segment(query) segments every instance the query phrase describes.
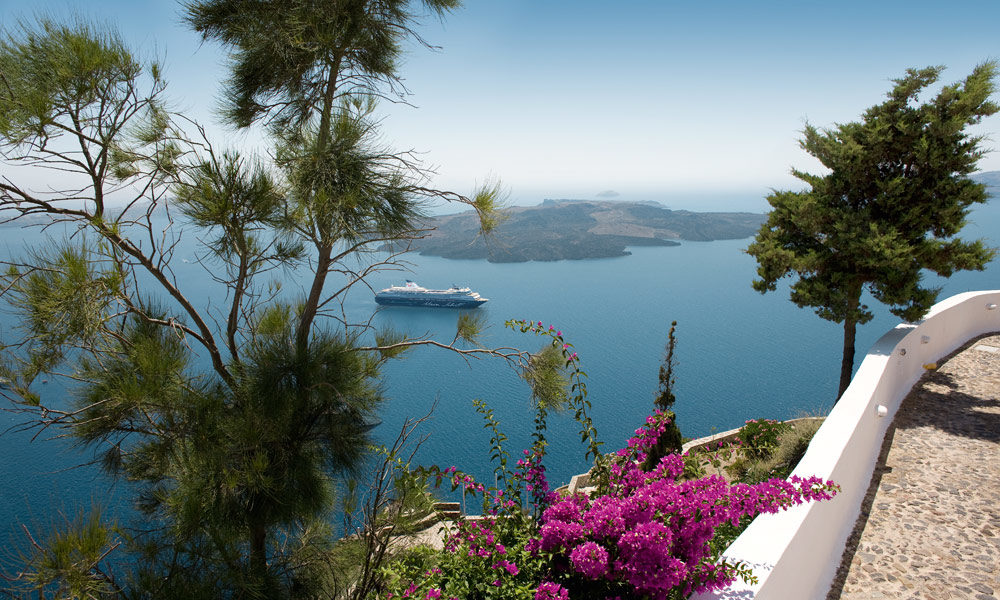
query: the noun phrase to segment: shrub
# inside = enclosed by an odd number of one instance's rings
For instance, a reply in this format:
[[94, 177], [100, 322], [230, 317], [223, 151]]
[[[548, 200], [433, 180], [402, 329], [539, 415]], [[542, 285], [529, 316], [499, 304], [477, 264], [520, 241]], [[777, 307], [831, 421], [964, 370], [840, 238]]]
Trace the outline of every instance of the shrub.
[[788, 425], [779, 436], [776, 444], [769, 456], [760, 459], [742, 461], [736, 474], [739, 481], [746, 483], [755, 483], [770, 478], [787, 478], [804, 455], [809, 443], [821, 424], [822, 420], [804, 420]]
[[769, 419], [747, 420], [745, 426], [738, 432], [737, 436], [747, 457], [753, 459], [767, 458], [777, 446], [779, 435], [788, 429], [788, 424]]
[[831, 498], [837, 487], [816, 478], [768, 481], [754, 485], [741, 484], [729, 485], [722, 477], [712, 476], [690, 481], [680, 481], [685, 467], [683, 458], [675, 454], [664, 457], [651, 473], [641, 470], [647, 448], [654, 443], [665, 419], [659, 414], [651, 416], [625, 449], [619, 451], [611, 470], [606, 493], [593, 498], [581, 495], [559, 499], [543, 513], [538, 549], [549, 561], [550, 580], [567, 588], [571, 599], [602, 599], [608, 597], [666, 599], [682, 598], [695, 591], [719, 589], [750, 573], [741, 565], [718, 561], [720, 550], [710, 544], [718, 528], [726, 523], [736, 526], [743, 517], [780, 510], [807, 501]]

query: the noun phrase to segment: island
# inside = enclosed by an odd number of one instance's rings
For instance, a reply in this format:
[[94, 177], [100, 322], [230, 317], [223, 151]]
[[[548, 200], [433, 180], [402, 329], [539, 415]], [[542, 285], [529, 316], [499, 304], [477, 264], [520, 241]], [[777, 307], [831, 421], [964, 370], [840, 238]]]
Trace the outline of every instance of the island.
[[755, 234], [766, 218], [764, 214], [737, 212], [697, 212], [670, 209], [658, 203], [599, 200], [548, 199], [533, 207], [512, 207], [507, 210], [507, 219], [489, 236], [480, 235], [478, 219], [473, 211], [430, 218], [425, 224], [432, 229], [426, 237], [415, 241], [414, 248], [419, 254], [454, 259], [483, 259], [497, 263], [568, 260], [617, 257], [630, 254], [627, 247], [644, 246], [677, 246], [680, 240], [701, 241], [747, 238]]

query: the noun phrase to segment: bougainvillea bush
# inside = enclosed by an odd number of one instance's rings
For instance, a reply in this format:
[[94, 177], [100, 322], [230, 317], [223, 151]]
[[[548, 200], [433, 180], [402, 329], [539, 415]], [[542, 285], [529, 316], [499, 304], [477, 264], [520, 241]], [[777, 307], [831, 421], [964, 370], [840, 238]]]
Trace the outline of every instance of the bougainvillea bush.
[[775, 512], [804, 501], [829, 499], [836, 492], [834, 484], [815, 478], [776, 479], [754, 485], [728, 483], [719, 475], [686, 481], [680, 480], [685, 461], [677, 454], [665, 456], [650, 472], [640, 469], [646, 450], [652, 446], [667, 420], [655, 413], [615, 457], [604, 494], [589, 495], [581, 494], [560, 498], [543, 512], [536, 547], [548, 564], [548, 581], [567, 590], [570, 598], [641, 598], [662, 599], [685, 598], [689, 593], [726, 587], [740, 576], [750, 575], [741, 565], [722, 562], [709, 545], [719, 525], [739, 523], [741, 516]]
[[[816, 478], [776, 479], [753, 485], [731, 484], [718, 475], [684, 481], [684, 459], [676, 454], [668, 455], [648, 470], [642, 469], [648, 454], [670, 423], [667, 414], [657, 411], [638, 429], [625, 447], [612, 455], [597, 455], [592, 473], [597, 485], [589, 492], [561, 496], [549, 491], [544, 475], [544, 434], [537, 434], [534, 445], [508, 474], [496, 488], [488, 489], [454, 469], [425, 471], [439, 483], [444, 480], [483, 496], [484, 516], [462, 518], [447, 536], [443, 551], [414, 551], [388, 569], [386, 598], [451, 599], [597, 600], [618, 599], [676, 600], [695, 592], [726, 587], [738, 578], [752, 578], [746, 566], [725, 562], [711, 542], [718, 528], [727, 523], [735, 525], [745, 516], [774, 512], [808, 501], [828, 499], [837, 491], [834, 483]], [[571, 377], [579, 377], [578, 358], [558, 335], [552, 342], [562, 347]], [[491, 413], [479, 405], [495, 432], [493, 454], [505, 462], [501, 435]], [[524, 330], [545, 333], [540, 323], [517, 322]], [[580, 391], [572, 401], [585, 409], [585, 386], [573, 386]], [[594, 432], [583, 410], [584, 431]]]

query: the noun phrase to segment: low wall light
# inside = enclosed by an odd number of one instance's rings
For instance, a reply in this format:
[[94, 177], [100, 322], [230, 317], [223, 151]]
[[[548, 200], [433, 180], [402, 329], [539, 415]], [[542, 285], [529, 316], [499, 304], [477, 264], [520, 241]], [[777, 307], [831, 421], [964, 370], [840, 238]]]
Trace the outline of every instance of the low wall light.
[[886, 417], [888, 414], [888, 410], [886, 406], [882, 405], [877, 405], [876, 408], [876, 415], [881, 418], [882, 417]]
[[899, 353], [901, 356], [905, 356], [906, 354], [906, 350], [905, 348], [901, 348], [899, 349]]
[[986, 305], [986, 310], [994, 310], [997, 308], [997, 304], [995, 303], [989, 303], [987, 304]]

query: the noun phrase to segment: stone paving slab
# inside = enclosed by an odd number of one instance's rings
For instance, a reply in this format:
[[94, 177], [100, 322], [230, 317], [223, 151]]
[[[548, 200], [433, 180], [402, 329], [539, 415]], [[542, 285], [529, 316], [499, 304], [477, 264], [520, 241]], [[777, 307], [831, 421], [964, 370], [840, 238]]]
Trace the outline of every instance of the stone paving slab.
[[939, 368], [924, 375], [902, 404], [888, 433], [857, 525], [849, 540], [838, 574], [827, 600], [859, 600], [906, 599], [939, 600], [962, 599], [988, 600], [1000, 597], [1000, 351], [1000, 334], [976, 339], [940, 363]]

